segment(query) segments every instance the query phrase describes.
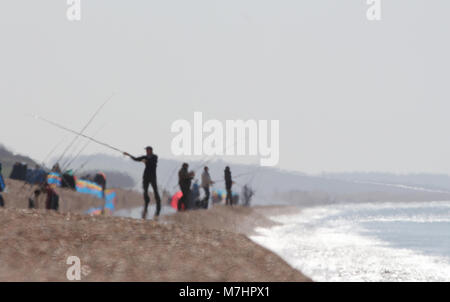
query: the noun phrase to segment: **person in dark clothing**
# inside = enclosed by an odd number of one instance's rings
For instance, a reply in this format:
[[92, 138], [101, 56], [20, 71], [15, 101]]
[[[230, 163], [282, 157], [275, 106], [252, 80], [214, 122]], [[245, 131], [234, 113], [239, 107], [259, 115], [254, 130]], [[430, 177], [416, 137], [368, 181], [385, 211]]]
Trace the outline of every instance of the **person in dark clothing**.
[[59, 197], [58, 195], [52, 186], [48, 184], [46, 184], [46, 191], [47, 195], [46, 204], [46, 209], [49, 210], [53, 210], [57, 211], [59, 207]]
[[105, 199], [106, 181], [106, 176], [104, 173], [100, 172], [94, 176], [94, 177], [93, 181], [102, 188], [102, 198], [104, 201], [101, 208], [101, 213], [104, 214], [105, 204], [106, 203]]
[[102, 198], [106, 197], [105, 196], [106, 182], [106, 175], [104, 173], [100, 172], [94, 176], [94, 182], [100, 186], [102, 187]]
[[229, 167], [227, 166], [225, 169], [225, 182], [227, 195], [226, 196], [226, 205], [231, 205], [233, 204], [232, 195], [232, 186], [234, 183], [232, 180], [231, 172]]
[[183, 163], [182, 168], [180, 169], [178, 174], [179, 178], [179, 185], [183, 195], [179, 200], [178, 203], [178, 211], [179, 211], [183, 210], [183, 205], [185, 210], [189, 208], [189, 200], [191, 196], [191, 191], [190, 189], [192, 180], [195, 175], [193, 171], [189, 172], [188, 169], [189, 165], [187, 163]]
[[135, 161], [137, 161], [145, 163], [145, 169], [143, 175], [143, 184], [145, 207], [142, 216], [143, 219], [146, 219], [148, 206], [150, 202], [150, 198], [148, 194], [148, 188], [150, 184], [151, 184], [156, 202], [156, 208], [155, 217], [159, 216], [161, 208], [161, 203], [160, 196], [158, 191], [156, 170], [157, 166], [158, 157], [155, 153], [154, 155], [152, 147], [146, 147], [146, 155], [137, 158], [125, 152], [124, 155], [129, 157]]
[[9, 178], [11, 179], [23, 181], [26, 181], [28, 168], [27, 169], [27, 164], [16, 162], [14, 165]]
[[1, 192], [3, 192], [6, 187], [3, 176], [2, 175], [2, 165], [0, 162], [0, 207], [4, 207], [4, 200], [2, 195]]
[[74, 175], [72, 170], [68, 170], [70, 171], [66, 171], [61, 177], [61, 187], [65, 188], [69, 188], [73, 190], [76, 190], [76, 179]]
[[29, 204], [28, 208], [31, 209], [35, 209], [39, 208], [39, 204], [38, 201], [41, 191], [39, 190], [35, 190], [34, 193], [34, 198], [32, 197], [29, 198]]

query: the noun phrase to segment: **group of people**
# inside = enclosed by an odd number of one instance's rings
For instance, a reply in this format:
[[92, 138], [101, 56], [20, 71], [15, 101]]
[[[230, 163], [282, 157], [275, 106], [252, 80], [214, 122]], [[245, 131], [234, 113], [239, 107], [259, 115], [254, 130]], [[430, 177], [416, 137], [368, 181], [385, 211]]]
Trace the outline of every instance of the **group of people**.
[[28, 208], [33, 209], [38, 209], [39, 205], [40, 197], [42, 193], [46, 194], [45, 207], [45, 209], [58, 211], [59, 207], [59, 196], [56, 191], [52, 186], [48, 184], [43, 184], [40, 188], [36, 189], [33, 191], [33, 195], [28, 199]]
[[[204, 192], [204, 197], [200, 200], [200, 191], [197, 182], [192, 187], [192, 182], [195, 176], [195, 171], [189, 171], [189, 163], [183, 163], [181, 168], [178, 173], [178, 184], [182, 192], [182, 196], [178, 201], [177, 207], [179, 211], [187, 210], [193, 208], [203, 208], [207, 210], [211, 193], [210, 188], [215, 183], [212, 179], [209, 173], [209, 168], [205, 165], [201, 177], [201, 187]], [[142, 218], [146, 219], [150, 202], [149, 189], [151, 185], [156, 203], [155, 217], [160, 216], [161, 206], [161, 198], [158, 189], [156, 168], [157, 170], [158, 156], [153, 153], [153, 148], [149, 146], [145, 148], [146, 154], [139, 157], [135, 157], [125, 151], [124, 155], [135, 161], [144, 163], [145, 165], [142, 182], [143, 187], [144, 207]], [[29, 208], [39, 208], [39, 200], [42, 193], [46, 193], [47, 197], [46, 199], [45, 208], [51, 210], [58, 210], [59, 204], [59, 196], [51, 185], [46, 183], [38, 189], [34, 190], [33, 195], [28, 199]], [[233, 206], [233, 201], [232, 186], [235, 184], [232, 178], [230, 167], [227, 166], [224, 171], [224, 176], [226, 192], [226, 205]], [[0, 162], [0, 207], [4, 207], [4, 201], [1, 193], [5, 188], [5, 183], [1, 171], [2, 166]], [[253, 192], [244, 186], [243, 195], [244, 193], [244, 205], [248, 205]], [[106, 185], [106, 177], [101, 175], [95, 181], [101, 185], [104, 193]], [[57, 170], [54, 166], [52, 171]]]
[[[177, 207], [179, 211], [186, 210], [192, 208], [192, 202], [196, 203], [194, 207], [207, 209], [211, 193], [210, 188], [214, 183], [209, 173], [209, 168], [205, 165], [201, 178], [201, 187], [204, 192], [204, 199], [199, 199], [200, 194], [197, 182], [192, 187], [192, 182], [195, 176], [195, 171], [189, 171], [189, 163], [183, 163], [181, 168], [178, 173], [178, 184], [182, 193], [182, 197], [178, 201]], [[157, 184], [157, 178], [156, 171], [158, 159], [157, 155], [153, 153], [153, 148], [149, 146], [145, 147], [146, 155], [135, 157], [126, 152], [122, 154], [129, 157], [135, 161], [145, 163], [145, 169], [143, 175], [143, 183], [144, 209], [142, 213], [142, 218], [146, 219], [148, 211], [148, 206], [150, 201], [148, 190], [151, 184], [156, 202], [155, 218], [160, 215], [161, 207], [161, 200]], [[233, 201], [232, 186], [235, 183], [232, 178], [230, 167], [227, 166], [224, 171], [224, 176], [226, 192], [226, 205], [233, 206]], [[248, 205], [253, 192], [246, 186], [244, 186], [244, 198], [246, 201], [244, 204]]]
[[[58, 210], [59, 204], [59, 197], [55, 190], [54, 190], [50, 185], [46, 184], [35, 190], [32, 195], [28, 201], [28, 208], [39, 208], [39, 199], [42, 192], [46, 192], [47, 196], [45, 208], [51, 210]], [[4, 199], [1, 193], [5, 191], [6, 187], [6, 182], [5, 184], [4, 178], [2, 174], [2, 165], [0, 162], [0, 207], [4, 207], [5, 203]]]
[[[28, 207], [31, 209], [38, 209], [42, 194], [46, 194], [45, 205], [45, 209], [58, 211], [59, 207], [59, 195], [55, 189], [55, 185], [50, 184], [46, 181], [37, 184], [38, 188], [33, 191], [32, 196], [28, 200]], [[53, 173], [58, 173], [61, 177], [61, 182], [60, 186], [63, 188], [68, 188], [76, 190], [75, 177], [71, 171], [67, 171], [62, 174], [58, 164], [55, 164], [50, 171]], [[90, 181], [96, 184], [101, 187], [101, 195], [102, 199], [105, 199], [106, 181], [106, 175], [101, 172], [97, 172], [94, 176], [88, 175], [83, 176], [82, 178]], [[102, 206], [102, 211], [104, 211], [104, 203]]]
[[[195, 176], [195, 171], [188, 171], [189, 167], [189, 163], [183, 163], [181, 168], [178, 173], [178, 183], [182, 192], [183, 196], [179, 199], [178, 204], [178, 211], [185, 210], [191, 208], [191, 203], [198, 201], [195, 208], [202, 208], [207, 209], [208, 207], [210, 196], [211, 195], [210, 188], [215, 182], [211, 178], [209, 172], [209, 168], [205, 166], [201, 176], [201, 187], [204, 192], [204, 198], [201, 200], [198, 199], [200, 195], [198, 189], [198, 185], [195, 183], [191, 192], [191, 183]], [[232, 186], [235, 182], [232, 180], [231, 171], [227, 165], [224, 172], [226, 192], [226, 205], [233, 205], [232, 190]]]
[[[188, 171], [189, 167], [189, 163], [183, 163], [181, 168], [178, 173], [178, 183], [180, 187], [182, 193], [182, 197], [178, 200], [178, 210], [180, 211], [189, 209], [193, 207], [207, 209], [209, 205], [209, 201], [211, 194], [210, 188], [215, 182], [211, 178], [209, 172], [209, 168], [205, 166], [201, 176], [201, 182], [200, 186], [195, 182], [191, 189], [191, 183], [195, 176], [195, 171]], [[200, 187], [204, 190], [204, 198], [200, 200]], [[231, 186], [230, 191], [231, 193]]]

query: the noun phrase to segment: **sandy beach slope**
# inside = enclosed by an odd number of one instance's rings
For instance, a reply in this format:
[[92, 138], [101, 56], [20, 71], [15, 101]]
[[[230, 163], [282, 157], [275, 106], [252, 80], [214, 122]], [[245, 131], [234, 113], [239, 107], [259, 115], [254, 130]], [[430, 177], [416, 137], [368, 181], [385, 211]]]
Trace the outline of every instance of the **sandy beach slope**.
[[[288, 208], [269, 207], [251, 208], [217, 206], [207, 211], [193, 211], [162, 217], [155, 221], [116, 217], [93, 217], [72, 211], [61, 213], [43, 210], [27, 210], [18, 205], [23, 201], [15, 201], [11, 191], [6, 198], [8, 207], [0, 210], [0, 281], [68, 281], [66, 273], [69, 266], [66, 262], [69, 256], [79, 256], [82, 269], [81, 281], [310, 281], [310, 279], [291, 267], [278, 256], [248, 239], [246, 235], [251, 234], [256, 226], [269, 226], [273, 224], [265, 215], [293, 211]], [[65, 193], [66, 202], [70, 202], [69, 193]]]

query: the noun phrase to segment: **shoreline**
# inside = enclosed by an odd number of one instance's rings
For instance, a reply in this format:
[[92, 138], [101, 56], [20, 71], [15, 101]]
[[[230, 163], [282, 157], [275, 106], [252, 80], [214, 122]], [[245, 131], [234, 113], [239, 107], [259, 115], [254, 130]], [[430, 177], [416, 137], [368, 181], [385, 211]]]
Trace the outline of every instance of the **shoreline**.
[[[272, 217], [282, 225], [269, 229], [258, 229], [262, 236], [254, 236], [255, 242], [278, 254], [292, 266], [302, 271], [315, 281], [320, 282], [413, 282], [444, 281], [449, 280], [450, 265], [449, 251], [446, 239], [449, 238], [449, 202], [436, 202], [361, 204], [344, 204], [305, 209], [297, 216]], [[437, 240], [429, 240], [431, 232]]]

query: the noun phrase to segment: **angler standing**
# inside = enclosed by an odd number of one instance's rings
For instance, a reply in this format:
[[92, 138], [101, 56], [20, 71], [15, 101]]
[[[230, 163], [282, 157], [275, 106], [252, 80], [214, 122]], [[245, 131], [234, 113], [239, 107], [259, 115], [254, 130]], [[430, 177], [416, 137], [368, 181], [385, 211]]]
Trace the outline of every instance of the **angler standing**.
[[106, 175], [102, 172], [98, 172], [94, 177], [93, 179], [94, 183], [98, 184], [102, 189], [102, 198], [105, 199], [106, 181]]
[[152, 147], [149, 146], [144, 149], [146, 149], [146, 155], [137, 158], [133, 156], [126, 152], [122, 153], [126, 156], [128, 156], [135, 161], [137, 161], [145, 163], [145, 169], [143, 175], [143, 184], [145, 207], [142, 216], [143, 219], [146, 219], [148, 206], [150, 202], [150, 198], [148, 194], [148, 188], [151, 183], [156, 201], [156, 208], [155, 217], [159, 216], [161, 208], [161, 203], [160, 196], [158, 191], [156, 170], [157, 166], [158, 157], [155, 153], [154, 155]]
[[226, 205], [228, 205], [232, 206], [233, 205], [232, 190], [232, 186], [234, 183], [232, 180], [231, 171], [229, 167], [227, 166], [225, 169], [224, 173], [225, 179], [226, 193], [227, 191], [226, 200]]
[[106, 197], [105, 199], [106, 181], [106, 175], [102, 172], [98, 172], [94, 177], [93, 181], [97, 184], [102, 188], [102, 197], [103, 201], [101, 213], [103, 214], [105, 213]]
[[47, 194], [46, 205], [45, 209], [46, 208], [48, 210], [53, 210], [58, 211], [59, 207], [59, 195], [57, 194], [55, 189], [56, 185], [51, 185], [47, 183], [45, 185], [45, 190]]
[[206, 210], [208, 208], [208, 204], [210, 195], [210, 186], [214, 184], [214, 183], [211, 179], [210, 175], [209, 174], [209, 169], [206, 165], [204, 168], [204, 172], [202, 174], [201, 178], [202, 180], [201, 185], [204, 190], [205, 194], [205, 196], [203, 200], [202, 201], [203, 206]]
[[191, 190], [190, 188], [191, 186], [192, 179], [194, 178], [195, 174], [193, 171], [189, 172], [188, 169], [189, 165], [187, 163], [183, 163], [182, 167], [179, 171], [178, 175], [179, 179], [179, 185], [183, 195], [182, 196], [179, 200], [178, 203], [178, 211], [184, 210], [188, 210], [190, 208]]

